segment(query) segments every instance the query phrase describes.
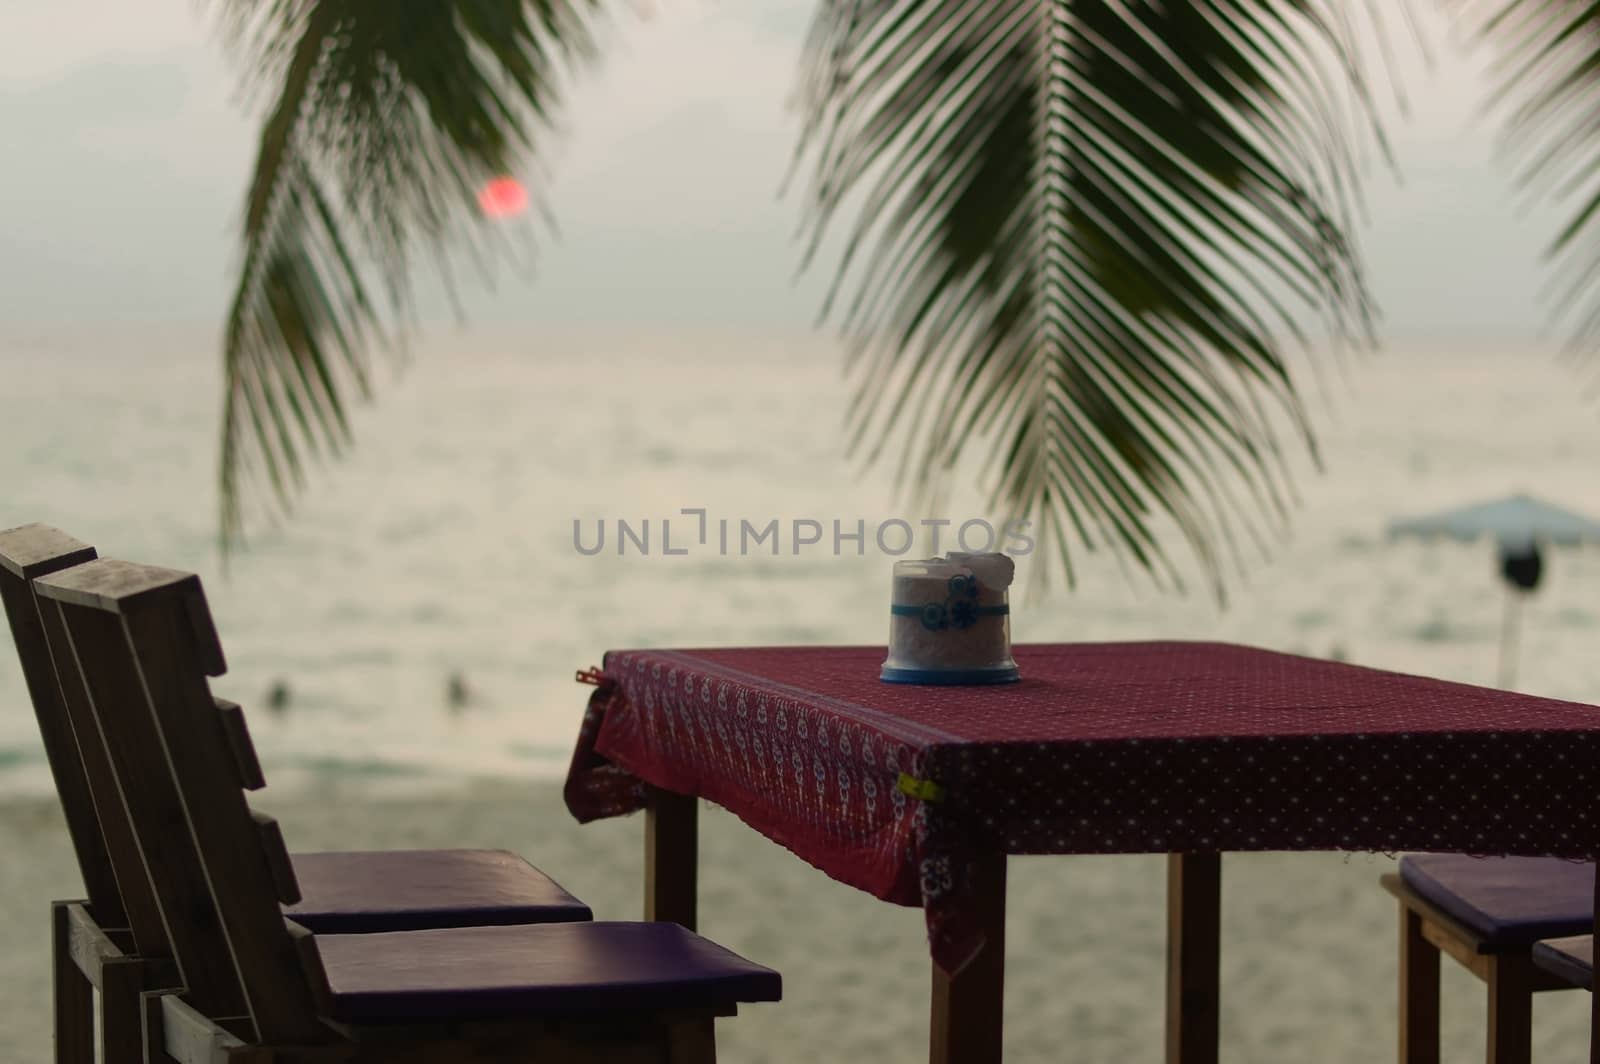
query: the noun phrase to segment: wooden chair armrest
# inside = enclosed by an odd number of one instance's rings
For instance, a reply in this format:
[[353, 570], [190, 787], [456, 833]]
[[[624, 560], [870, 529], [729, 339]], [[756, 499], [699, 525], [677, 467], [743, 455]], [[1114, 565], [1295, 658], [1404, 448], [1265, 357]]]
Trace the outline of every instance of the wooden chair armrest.
[[107, 964], [139, 964], [141, 985], [151, 990], [181, 986], [181, 980], [176, 964], [170, 958], [141, 958], [133, 953], [130, 933], [124, 928], [103, 928], [95, 921], [83, 903], [64, 903], [67, 922], [67, 950], [73, 964], [96, 987], [103, 987], [103, 973]]
[[[223, 1024], [213, 1021], [184, 1002], [179, 991], [153, 991], [142, 994], [145, 1064], [270, 1064], [270, 1054], [254, 1048]], [[247, 1025], [249, 1019], [239, 1018]]]
[[356, 1048], [348, 1045], [284, 1046], [267, 1047], [249, 1044], [251, 1022], [248, 1017], [231, 1017], [215, 1022], [184, 1002], [179, 992], [160, 991], [142, 994], [146, 1064], [353, 1064], [359, 1054]]

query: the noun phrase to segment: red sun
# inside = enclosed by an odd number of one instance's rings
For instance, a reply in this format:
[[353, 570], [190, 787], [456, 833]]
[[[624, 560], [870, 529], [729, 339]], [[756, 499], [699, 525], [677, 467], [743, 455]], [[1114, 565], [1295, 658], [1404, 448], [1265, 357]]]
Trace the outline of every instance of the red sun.
[[500, 177], [489, 181], [479, 192], [478, 201], [481, 209], [486, 216], [492, 218], [510, 218], [521, 214], [527, 210], [529, 203], [527, 191], [521, 183], [512, 177]]

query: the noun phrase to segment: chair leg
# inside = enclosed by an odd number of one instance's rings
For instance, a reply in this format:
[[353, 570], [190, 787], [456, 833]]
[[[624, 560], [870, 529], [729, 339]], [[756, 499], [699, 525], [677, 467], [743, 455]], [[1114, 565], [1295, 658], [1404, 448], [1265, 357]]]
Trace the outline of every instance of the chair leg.
[[1530, 957], [1524, 954], [1492, 956], [1488, 968], [1488, 1023], [1487, 1064], [1531, 1064], [1532, 965]]
[[1399, 1064], [1440, 1064], [1440, 952], [1422, 933], [1423, 919], [1402, 901], [1400, 905], [1399, 1000]]
[[70, 923], [67, 902], [52, 903], [52, 945], [54, 1056], [55, 1064], [94, 1064], [93, 986], [73, 960], [70, 950]]
[[669, 1027], [667, 1064], [716, 1064], [714, 1019], [708, 1017], [700, 1020], [685, 1021], [673, 1024]]
[[145, 989], [145, 966], [136, 958], [104, 961], [101, 970], [101, 1026], [103, 1049], [103, 1064], [144, 1064], [144, 1007], [141, 995]]

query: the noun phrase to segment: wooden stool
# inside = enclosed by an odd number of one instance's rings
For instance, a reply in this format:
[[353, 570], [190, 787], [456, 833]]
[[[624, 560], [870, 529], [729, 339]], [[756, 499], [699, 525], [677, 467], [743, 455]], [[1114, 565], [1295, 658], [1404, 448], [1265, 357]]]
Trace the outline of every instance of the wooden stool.
[[1399, 875], [1382, 876], [1381, 884], [1399, 899], [1401, 922], [1399, 1029], [1399, 1060], [1404, 1064], [1439, 1064], [1439, 953], [1446, 953], [1487, 984], [1488, 1060], [1491, 1064], [1525, 1064], [1530, 1060], [1532, 993], [1569, 987], [1533, 964], [1532, 947], [1540, 938], [1576, 932], [1593, 927], [1593, 865], [1543, 858], [1474, 858], [1458, 855], [1415, 855], [1402, 858]]

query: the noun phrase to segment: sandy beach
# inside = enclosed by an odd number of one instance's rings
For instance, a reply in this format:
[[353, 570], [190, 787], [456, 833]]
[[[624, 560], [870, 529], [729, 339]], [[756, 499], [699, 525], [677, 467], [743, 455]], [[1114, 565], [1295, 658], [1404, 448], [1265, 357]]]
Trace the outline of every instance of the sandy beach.
[[[927, 963], [919, 911], [891, 907], [824, 877], [713, 806], [702, 814], [702, 931], [717, 940], [784, 973], [785, 1001], [751, 1008], [720, 1025], [721, 1059], [738, 1064], [797, 1064], [819, 1060], [906, 1064], [926, 1060]], [[1393, 864], [1381, 854], [1233, 855], [1225, 861], [1222, 1059], [1230, 1064], [1390, 1060], [1394, 1045], [1395, 909], [1375, 880]], [[1015, 858], [1009, 892], [1006, 1042], [1008, 1062], [1156, 1062], [1162, 1055], [1164, 867], [1160, 857]], [[636, 918], [640, 909], [641, 821], [631, 818], [579, 827], [566, 812], [556, 785], [494, 787], [396, 799], [344, 788], [261, 794], [256, 804], [280, 819], [293, 849], [487, 845], [525, 854], [590, 903], [601, 918]], [[77, 877], [58, 811], [48, 799], [12, 799], [0, 806], [0, 848], [11, 856], [0, 870], [0, 1061], [44, 1060], [49, 1052], [48, 901], [76, 895]], [[1536, 1061], [1577, 1060], [1587, 1043], [1588, 997], [1566, 992], [1536, 998]], [[1445, 1061], [1483, 1058], [1482, 985], [1448, 962], [1444, 974]]]

